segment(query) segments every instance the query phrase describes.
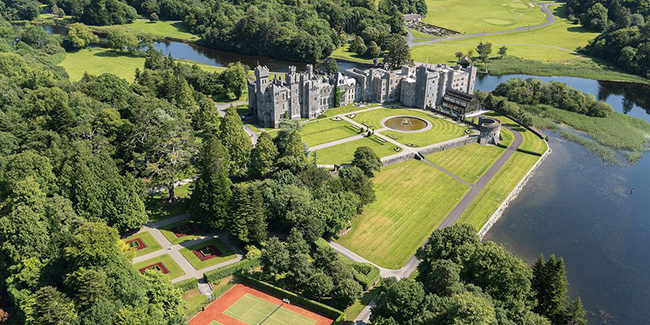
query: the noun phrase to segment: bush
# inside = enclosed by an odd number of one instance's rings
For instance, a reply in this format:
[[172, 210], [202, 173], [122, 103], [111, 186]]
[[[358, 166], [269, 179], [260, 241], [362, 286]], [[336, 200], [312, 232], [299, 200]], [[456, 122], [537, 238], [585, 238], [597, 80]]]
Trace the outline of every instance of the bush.
[[354, 279], [361, 284], [364, 290], [365, 291], [369, 290], [376, 284], [380, 277], [380, 269], [372, 265], [366, 263], [356, 262], [348, 260], [349, 261], [345, 261], [352, 267]]
[[275, 295], [281, 298], [286, 298], [290, 300], [292, 304], [298, 305], [307, 309], [312, 310], [336, 321], [341, 321], [345, 318], [343, 312], [337, 309], [321, 303], [306, 298], [299, 295], [246, 275], [242, 275], [238, 278], [244, 283], [273, 295]]
[[226, 277], [247, 269], [256, 267], [260, 265], [260, 258], [255, 258], [253, 259], [245, 259], [227, 266], [215, 270], [209, 271], [204, 273], [204, 277], [206, 281], [211, 283], [216, 282]]
[[174, 284], [174, 286], [184, 292], [194, 289], [198, 288], [198, 281], [195, 277], [190, 279], [184, 280]]

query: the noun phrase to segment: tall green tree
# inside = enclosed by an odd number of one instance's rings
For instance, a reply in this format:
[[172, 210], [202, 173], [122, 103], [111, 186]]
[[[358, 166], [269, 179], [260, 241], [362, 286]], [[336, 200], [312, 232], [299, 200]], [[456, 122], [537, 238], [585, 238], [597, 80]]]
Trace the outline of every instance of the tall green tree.
[[92, 32], [91, 28], [81, 23], [74, 23], [69, 26], [68, 33], [68, 38], [70, 42], [74, 48], [81, 49], [99, 41], [98, 36]]
[[563, 321], [565, 325], [587, 325], [587, 320], [585, 319], [586, 313], [582, 303], [581, 298], [577, 298], [576, 300], [572, 301], [566, 309]]
[[255, 186], [244, 183], [240, 183], [234, 187], [231, 205], [232, 211], [229, 221], [228, 230], [231, 236], [241, 243], [248, 244], [259, 244], [265, 240], [267, 233], [267, 227], [264, 204], [261, 192]]
[[229, 174], [228, 169], [230, 165], [229, 155], [226, 149], [215, 135], [210, 135], [203, 142], [203, 147], [199, 154], [198, 167], [200, 171], [200, 175], [195, 183], [195, 187], [191, 195], [190, 210], [193, 218], [206, 223], [212, 227], [218, 229], [222, 229], [225, 227], [228, 215], [229, 204], [232, 193], [230, 188], [232, 183], [229, 178]]
[[111, 29], [107, 35], [107, 40], [109, 48], [122, 52], [133, 52], [136, 50], [139, 43], [137, 36], [127, 31], [120, 29]]
[[276, 170], [274, 165], [279, 155], [278, 150], [271, 137], [267, 132], [263, 132], [258, 138], [255, 148], [251, 152], [251, 176], [258, 178], [267, 178]]
[[78, 317], [73, 301], [55, 288], [50, 286], [40, 288], [35, 294], [34, 303], [34, 324], [55, 325], [72, 324]]
[[352, 166], [354, 167], [345, 168], [340, 171], [339, 175], [344, 187], [348, 190], [359, 195], [362, 205], [366, 205], [375, 201], [376, 198], [372, 182], [371, 181], [360, 168]]
[[244, 131], [241, 119], [234, 107], [231, 106], [227, 111], [221, 123], [219, 137], [222, 143], [228, 150], [230, 158], [230, 175], [239, 178], [247, 177], [250, 160], [250, 156], [252, 149], [252, 144], [250, 136]]
[[476, 48], [477, 54], [478, 52], [479, 57], [483, 62], [487, 62], [489, 56], [492, 52], [492, 43], [488, 42], [482, 43], [484, 42], [480, 42]]
[[372, 176], [374, 172], [379, 172], [381, 168], [382, 164], [380, 159], [371, 148], [366, 146], [362, 146], [357, 148], [354, 153], [354, 157], [351, 163], [352, 165], [357, 167], [364, 171], [367, 175]]
[[398, 69], [403, 65], [412, 64], [413, 62], [411, 57], [410, 48], [403, 37], [395, 35], [388, 40], [387, 47], [387, 51], [386, 55], [384, 59], [384, 63], [391, 69]]
[[556, 260], [555, 256], [551, 255], [547, 261], [541, 254], [532, 266], [533, 276], [531, 286], [538, 303], [533, 310], [538, 313], [550, 319], [556, 324], [562, 323], [565, 310], [568, 304], [568, 282], [565, 271], [564, 263], [561, 258]]
[[220, 74], [220, 78], [221, 78], [225, 89], [228, 93], [232, 93], [235, 97], [237, 99], [241, 98], [242, 95], [247, 86], [247, 75], [248, 67], [239, 62], [235, 63], [230, 63], [227, 69]]

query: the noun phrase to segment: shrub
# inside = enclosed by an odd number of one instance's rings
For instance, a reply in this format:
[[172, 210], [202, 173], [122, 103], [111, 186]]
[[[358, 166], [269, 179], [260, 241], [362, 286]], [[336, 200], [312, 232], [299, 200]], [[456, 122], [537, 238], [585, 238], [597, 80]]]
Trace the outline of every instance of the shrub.
[[215, 270], [209, 271], [204, 273], [204, 277], [206, 281], [211, 282], [216, 282], [226, 277], [247, 269], [256, 267], [260, 265], [260, 258], [254, 258], [252, 259], [245, 259], [235, 263], [220, 268]]
[[174, 286], [184, 292], [194, 289], [198, 288], [198, 281], [195, 277], [190, 279], [184, 280], [174, 284]]

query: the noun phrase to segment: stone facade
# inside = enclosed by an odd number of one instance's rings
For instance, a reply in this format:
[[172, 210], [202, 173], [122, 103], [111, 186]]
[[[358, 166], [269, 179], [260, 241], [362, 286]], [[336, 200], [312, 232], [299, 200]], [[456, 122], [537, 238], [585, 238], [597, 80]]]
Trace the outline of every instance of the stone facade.
[[315, 118], [330, 108], [347, 105], [354, 102], [400, 102], [405, 106], [429, 109], [440, 107], [445, 94], [450, 90], [473, 94], [476, 78], [476, 68], [472, 66], [465, 68], [461, 66], [433, 65], [405, 66], [398, 70], [391, 71], [374, 68], [364, 70], [353, 68], [334, 75], [315, 75], [312, 65], [308, 65], [305, 72], [297, 73], [295, 67], [290, 67], [283, 80], [277, 77], [270, 79], [268, 68], [259, 66], [255, 68], [255, 80], [248, 81], [249, 105], [249, 114], [256, 118], [260, 126], [268, 128], [278, 127], [280, 120], [284, 118], [295, 120], [303, 118]]
[[501, 122], [498, 120], [490, 117], [480, 116], [479, 121], [480, 141], [479, 139], [480, 144], [484, 145], [489, 144], [498, 145], [500, 141], [500, 134]]

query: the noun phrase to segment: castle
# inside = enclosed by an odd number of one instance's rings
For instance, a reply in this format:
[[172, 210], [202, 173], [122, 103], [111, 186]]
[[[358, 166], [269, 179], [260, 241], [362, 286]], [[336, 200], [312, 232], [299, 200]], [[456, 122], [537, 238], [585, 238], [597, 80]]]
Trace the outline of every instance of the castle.
[[254, 71], [256, 80], [248, 80], [249, 114], [257, 119], [259, 125], [268, 128], [277, 128], [282, 118], [294, 120], [318, 117], [328, 109], [356, 102], [400, 102], [406, 106], [426, 109], [443, 108], [460, 115], [468, 113], [468, 109], [478, 109], [472, 104], [477, 69], [473, 65], [466, 68], [459, 66], [440, 65], [404, 66], [400, 69], [391, 71], [375, 68], [363, 70], [354, 68], [332, 75], [316, 75], [312, 65], [308, 65], [305, 72], [297, 74], [295, 66], [290, 67], [283, 80], [277, 77], [269, 78], [270, 74], [267, 67], [257, 66]]

